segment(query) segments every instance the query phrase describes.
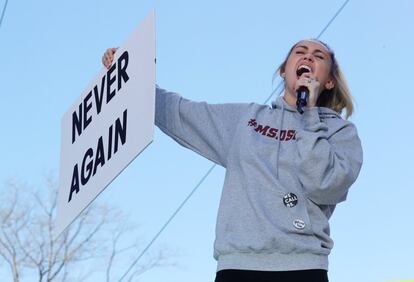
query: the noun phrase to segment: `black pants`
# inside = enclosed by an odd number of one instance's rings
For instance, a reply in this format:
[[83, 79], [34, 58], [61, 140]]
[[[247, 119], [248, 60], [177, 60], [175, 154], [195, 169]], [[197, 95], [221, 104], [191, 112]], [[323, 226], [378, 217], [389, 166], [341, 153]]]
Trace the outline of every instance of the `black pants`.
[[215, 282], [328, 282], [327, 270], [313, 269], [315, 270], [286, 271], [261, 271], [239, 270], [222, 270], [217, 272]]

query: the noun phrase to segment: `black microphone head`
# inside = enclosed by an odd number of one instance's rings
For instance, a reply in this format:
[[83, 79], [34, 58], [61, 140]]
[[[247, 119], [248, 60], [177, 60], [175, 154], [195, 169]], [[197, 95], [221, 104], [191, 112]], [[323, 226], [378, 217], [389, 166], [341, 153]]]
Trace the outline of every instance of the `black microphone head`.
[[297, 99], [296, 103], [297, 109], [300, 114], [303, 114], [304, 110], [303, 109], [307, 104], [308, 103], [309, 91], [307, 87], [305, 86], [300, 86], [297, 90]]
[[[297, 99], [296, 103], [298, 112], [301, 114], [303, 114], [304, 110], [302, 109], [307, 105], [309, 93], [309, 89], [305, 86], [300, 86], [297, 90]], [[298, 78], [302, 76], [305, 72], [306, 73], [310, 72], [310, 68], [306, 67], [301, 67], [297, 69], [296, 73]]]

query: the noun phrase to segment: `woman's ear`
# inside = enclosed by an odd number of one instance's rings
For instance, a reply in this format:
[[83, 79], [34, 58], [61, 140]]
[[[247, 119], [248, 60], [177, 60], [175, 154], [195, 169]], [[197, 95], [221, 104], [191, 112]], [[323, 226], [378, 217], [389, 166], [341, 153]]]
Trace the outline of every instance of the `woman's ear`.
[[280, 76], [284, 79], [285, 79], [285, 75], [286, 76], [284, 72], [280, 73]]

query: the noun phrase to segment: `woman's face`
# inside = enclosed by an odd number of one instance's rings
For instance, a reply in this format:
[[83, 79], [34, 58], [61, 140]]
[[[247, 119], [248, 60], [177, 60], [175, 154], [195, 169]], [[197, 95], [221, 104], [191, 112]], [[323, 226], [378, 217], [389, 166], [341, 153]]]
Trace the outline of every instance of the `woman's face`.
[[324, 45], [316, 41], [308, 40], [303, 40], [296, 44], [289, 55], [285, 67], [284, 72], [280, 74], [285, 78], [285, 90], [290, 94], [295, 95], [296, 91], [296, 83], [300, 76], [298, 76], [298, 70], [303, 68], [309, 71], [303, 74], [304, 76], [316, 79], [320, 84], [319, 94], [326, 88], [331, 89], [334, 85], [330, 73], [332, 62], [330, 53]]

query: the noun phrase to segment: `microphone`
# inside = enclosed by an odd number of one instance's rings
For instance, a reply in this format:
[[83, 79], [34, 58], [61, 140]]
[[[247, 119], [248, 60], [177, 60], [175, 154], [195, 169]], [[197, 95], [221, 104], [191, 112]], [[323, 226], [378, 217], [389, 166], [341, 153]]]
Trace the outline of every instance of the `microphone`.
[[[309, 89], [305, 86], [300, 86], [297, 91], [297, 102], [296, 100], [297, 111], [301, 114], [303, 114], [304, 110], [302, 109], [307, 105], [309, 94]], [[301, 68], [297, 70], [297, 76], [299, 77], [304, 73], [310, 72], [309, 69], [305, 68]]]

